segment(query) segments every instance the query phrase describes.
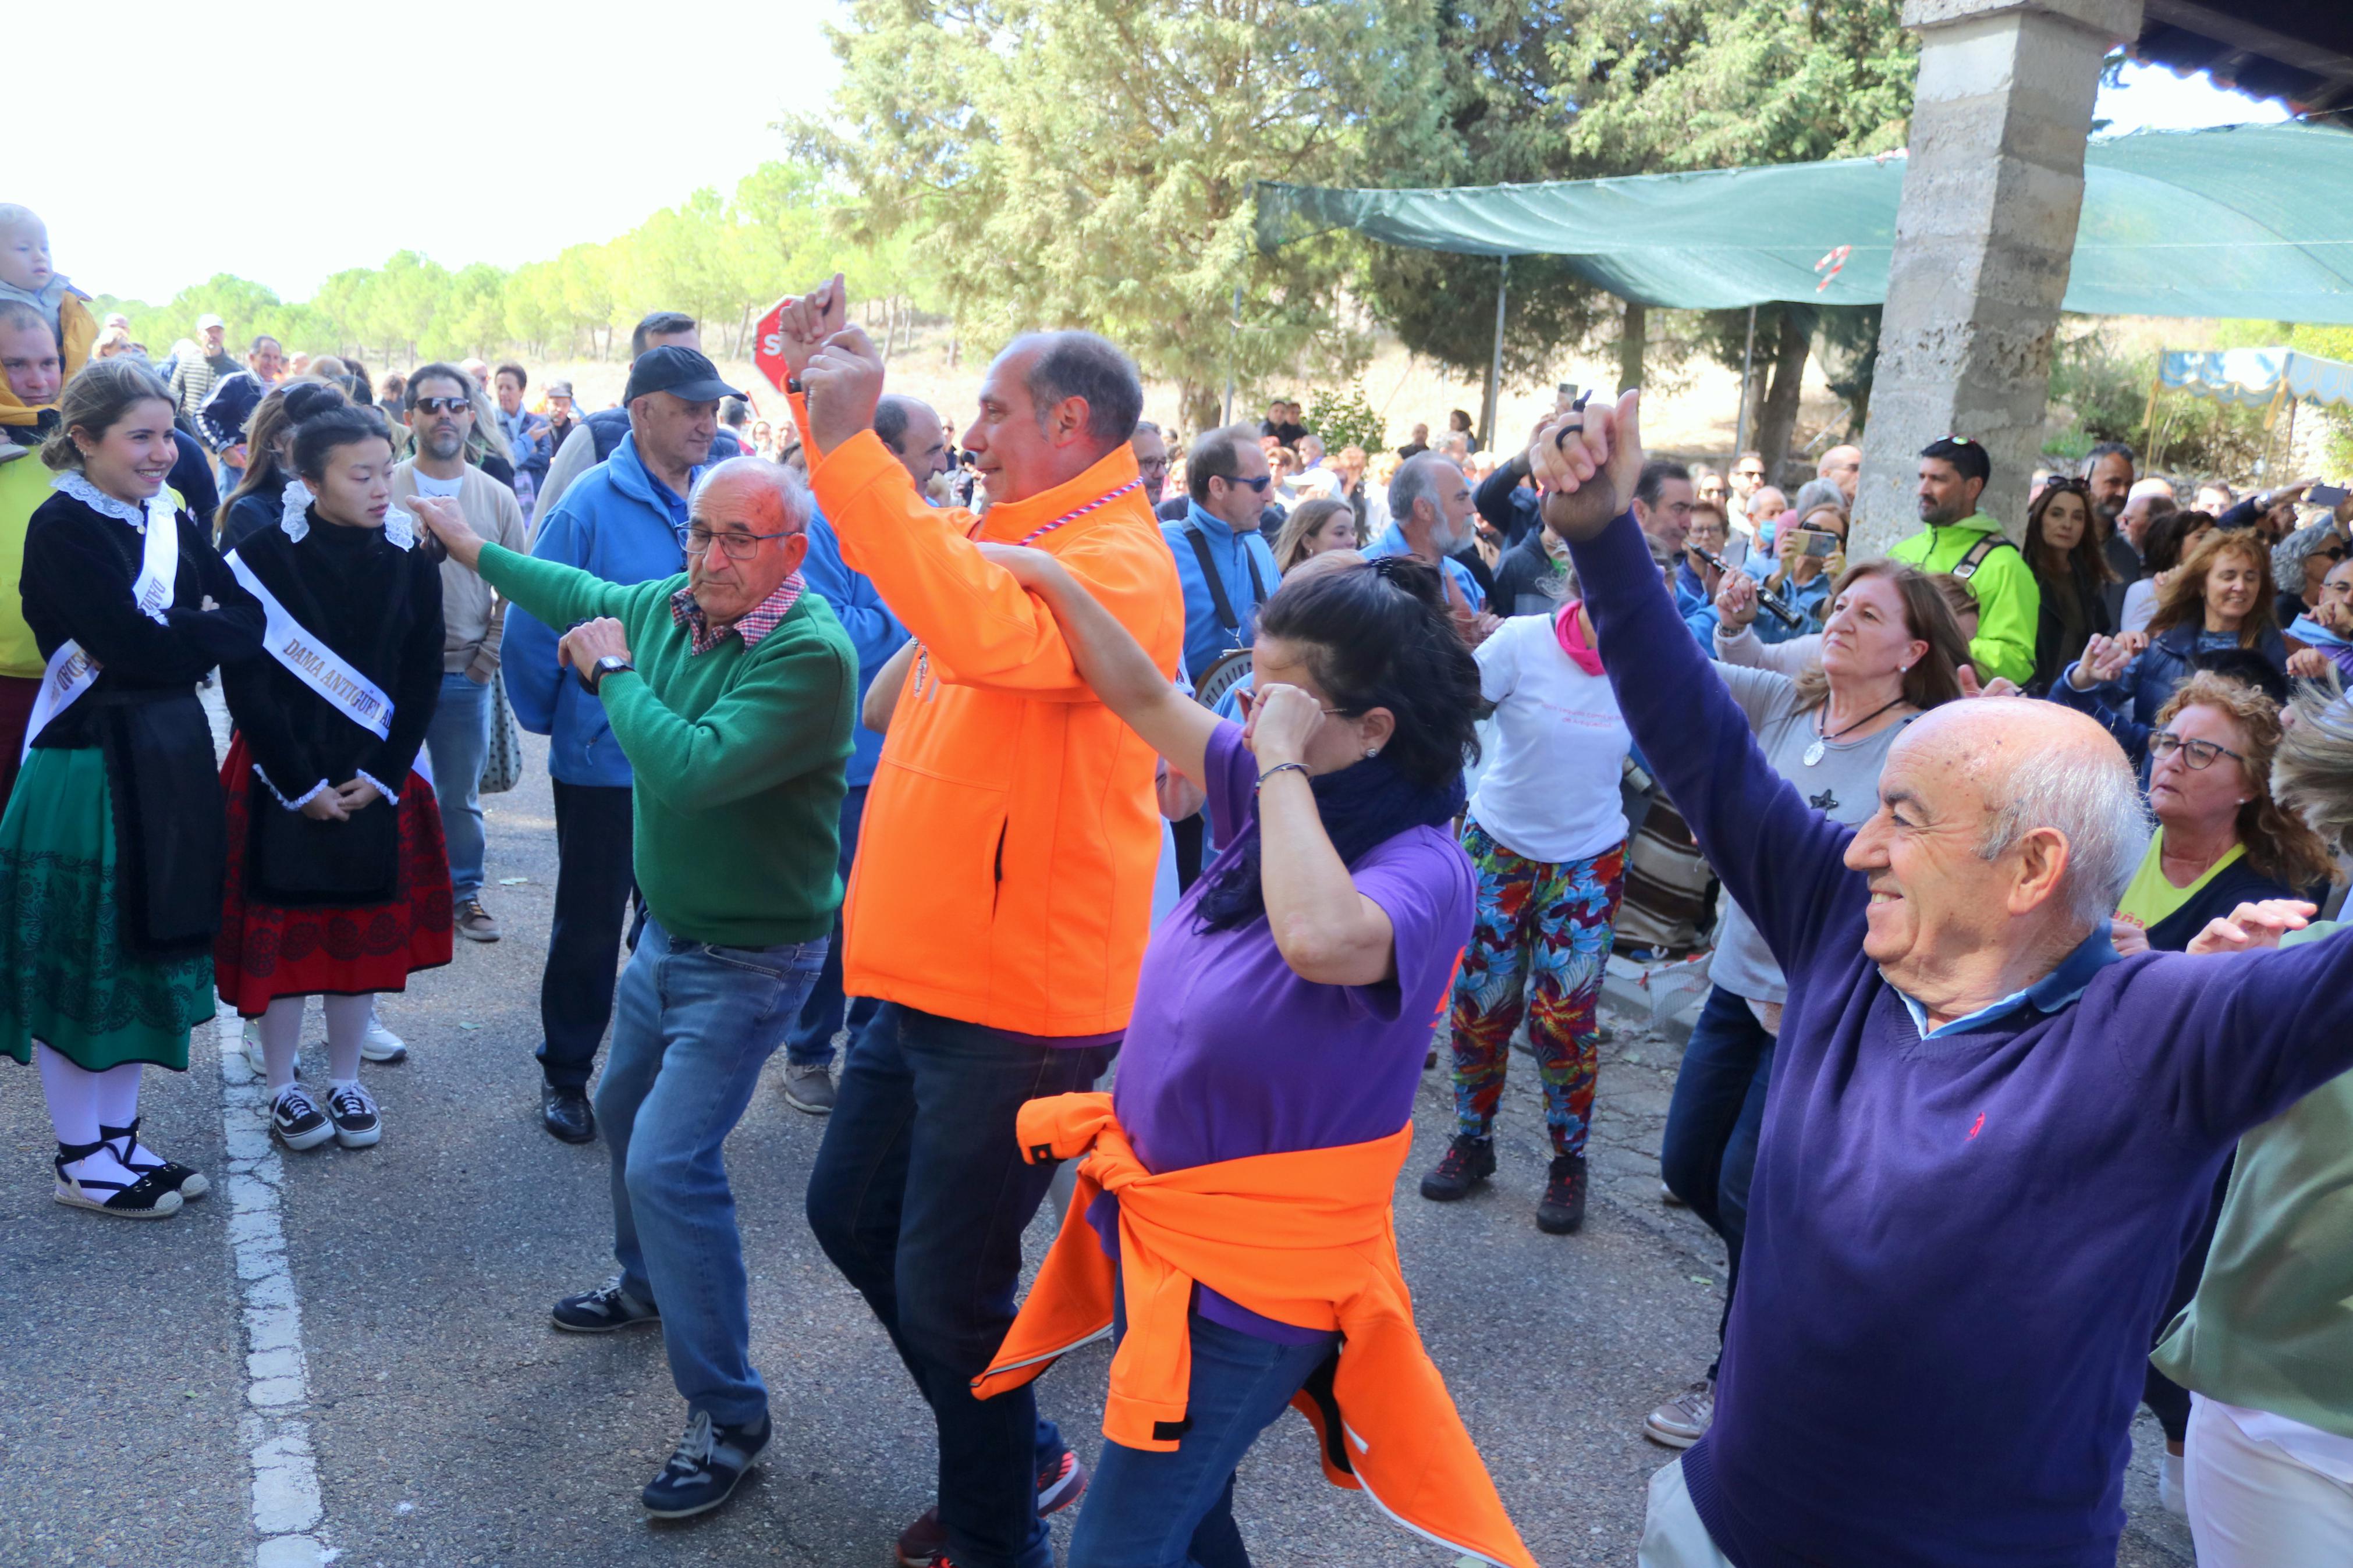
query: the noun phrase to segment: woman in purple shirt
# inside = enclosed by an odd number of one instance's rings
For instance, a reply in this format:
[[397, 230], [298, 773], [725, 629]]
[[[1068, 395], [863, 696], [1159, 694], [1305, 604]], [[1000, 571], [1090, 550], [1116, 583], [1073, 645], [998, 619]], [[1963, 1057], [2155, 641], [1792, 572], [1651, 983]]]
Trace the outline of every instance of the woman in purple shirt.
[[[1474, 752], [1479, 670], [1452, 627], [1435, 571], [1409, 558], [1346, 559], [1289, 578], [1259, 616], [1247, 722], [1224, 721], [1179, 692], [1117, 622], [1043, 552], [983, 544], [1057, 616], [1082, 679], [1173, 768], [1208, 789], [1213, 818], [1234, 834], [1154, 935], [1145, 957], [1114, 1092], [1116, 1114], [1141, 1161], [1155, 1173], [1257, 1155], [1351, 1145], [1391, 1136], [1407, 1124], [1433, 1028], [1473, 917], [1475, 879], [1450, 828], [1464, 804], [1461, 767]], [[1176, 1452], [1141, 1452], [1107, 1442], [1071, 1543], [1071, 1568], [1247, 1568], [1229, 1508], [1234, 1466], [1331, 1352], [1335, 1334], [1265, 1319], [1201, 1289], [1191, 1319], [1190, 1427]], [[1090, 1215], [1115, 1257], [1115, 1215]]]

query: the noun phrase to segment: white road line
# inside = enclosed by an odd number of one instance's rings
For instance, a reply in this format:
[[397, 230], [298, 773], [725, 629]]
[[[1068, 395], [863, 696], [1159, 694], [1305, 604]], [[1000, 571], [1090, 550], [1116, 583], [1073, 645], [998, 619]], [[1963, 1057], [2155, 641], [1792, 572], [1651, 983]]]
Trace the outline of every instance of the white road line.
[[239, 1284], [247, 1349], [247, 1405], [241, 1429], [250, 1458], [252, 1517], [258, 1541], [254, 1568], [314, 1568], [333, 1559], [323, 1540], [323, 1510], [310, 1433], [307, 1373], [295, 1284], [288, 1264], [280, 1215], [281, 1163], [266, 1124], [266, 1089], [252, 1073], [243, 1052], [240, 1022], [233, 1011], [223, 1009], [216, 1022], [227, 1163], [226, 1192], [232, 1212], [228, 1229]]

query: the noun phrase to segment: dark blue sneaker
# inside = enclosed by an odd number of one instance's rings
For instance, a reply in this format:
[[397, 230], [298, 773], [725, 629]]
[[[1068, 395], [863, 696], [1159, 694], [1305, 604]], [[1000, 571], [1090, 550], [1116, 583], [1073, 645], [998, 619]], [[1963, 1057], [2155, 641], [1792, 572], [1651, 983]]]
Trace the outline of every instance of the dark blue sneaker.
[[714, 1424], [706, 1413], [695, 1413], [679, 1447], [658, 1477], [642, 1489], [641, 1500], [649, 1516], [670, 1520], [701, 1514], [723, 1504], [770, 1443], [773, 1424], [765, 1416], [757, 1428], [723, 1426]]
[[559, 1300], [551, 1310], [552, 1323], [559, 1330], [581, 1333], [604, 1333], [640, 1325], [659, 1323], [659, 1310], [654, 1303], [641, 1301], [623, 1289], [620, 1277], [616, 1276], [601, 1288]]

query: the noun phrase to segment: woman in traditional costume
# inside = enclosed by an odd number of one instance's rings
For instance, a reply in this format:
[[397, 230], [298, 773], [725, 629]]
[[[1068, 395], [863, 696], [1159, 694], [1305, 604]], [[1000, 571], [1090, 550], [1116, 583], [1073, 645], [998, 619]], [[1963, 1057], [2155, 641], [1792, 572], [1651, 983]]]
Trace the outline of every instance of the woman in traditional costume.
[[19, 777], [0, 828], [0, 1050], [38, 1065], [58, 1141], [56, 1200], [111, 1216], [165, 1219], [208, 1189], [203, 1174], [157, 1155], [139, 1140], [138, 1096], [145, 1065], [185, 1071], [191, 1030], [216, 1012], [205, 961], [218, 922], [227, 846], [209, 724], [194, 690], [208, 669], [257, 653], [263, 618], [164, 479], [176, 459], [171, 394], [144, 363], [123, 357], [90, 363], [64, 392], [58, 428], [41, 449], [57, 490], [28, 520], [21, 588], [26, 619], [47, 662]]
[[[451, 883], [432, 788], [413, 769], [440, 689], [443, 630], [438, 557], [407, 513], [391, 506], [392, 446], [381, 414], [348, 405], [319, 411], [296, 426], [290, 451], [294, 471], [279, 523], [251, 534], [228, 556], [228, 566], [268, 615], [261, 655], [224, 668], [225, 690], [237, 731], [222, 773], [232, 854], [215, 959], [218, 991], [246, 1018], [259, 1018], [275, 1135], [290, 1149], [372, 1146], [381, 1136], [380, 1110], [357, 1077], [375, 993], [404, 990], [407, 974], [451, 960]], [[322, 996], [331, 1059], [323, 1105], [295, 1081], [304, 1000]]]

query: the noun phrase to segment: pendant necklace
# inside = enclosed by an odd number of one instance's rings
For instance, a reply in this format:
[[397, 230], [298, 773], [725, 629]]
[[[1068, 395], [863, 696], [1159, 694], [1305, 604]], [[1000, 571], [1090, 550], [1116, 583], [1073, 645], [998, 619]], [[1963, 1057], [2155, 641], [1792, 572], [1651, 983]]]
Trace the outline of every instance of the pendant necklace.
[[1810, 767], [1819, 764], [1825, 754], [1827, 745], [1837, 741], [1894, 708], [1906, 702], [1906, 698], [1900, 696], [1870, 714], [1833, 733], [1818, 734], [1802, 756], [1803, 763]]

